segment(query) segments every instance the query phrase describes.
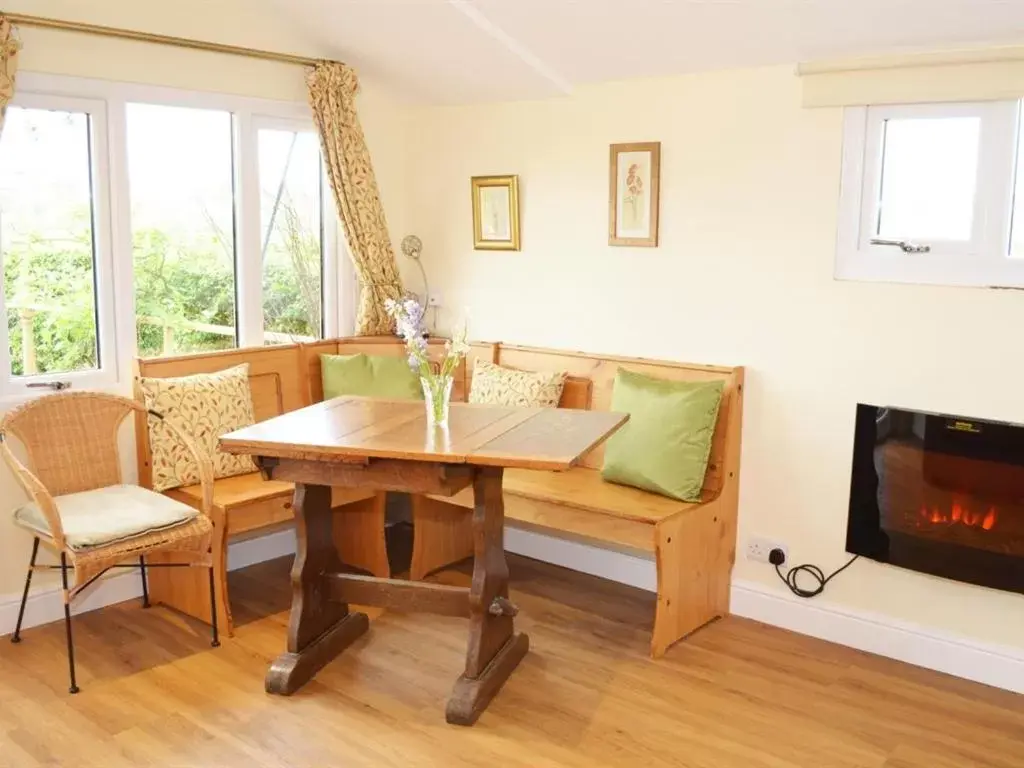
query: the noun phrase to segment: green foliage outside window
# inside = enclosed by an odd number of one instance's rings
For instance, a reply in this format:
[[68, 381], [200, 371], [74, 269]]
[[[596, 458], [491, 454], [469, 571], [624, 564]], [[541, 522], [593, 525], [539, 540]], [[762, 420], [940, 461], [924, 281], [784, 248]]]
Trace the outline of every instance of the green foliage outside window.
[[[3, 263], [12, 374], [23, 375], [22, 323], [28, 309], [38, 373], [91, 369], [97, 366], [97, 354], [92, 247], [89, 226], [84, 220], [79, 234], [58, 240], [32, 234], [5, 245]], [[235, 346], [235, 337], [225, 329], [235, 327], [235, 282], [230, 258], [214, 237], [205, 243], [176, 244], [166, 233], [153, 229], [136, 231], [134, 238], [134, 272], [138, 349], [140, 356], [223, 349]], [[294, 337], [319, 337], [321, 325], [321, 278], [319, 237], [304, 231], [295, 215], [285, 208], [283, 242], [270, 244], [265, 257], [263, 276], [265, 328]], [[195, 326], [218, 326], [218, 333]]]

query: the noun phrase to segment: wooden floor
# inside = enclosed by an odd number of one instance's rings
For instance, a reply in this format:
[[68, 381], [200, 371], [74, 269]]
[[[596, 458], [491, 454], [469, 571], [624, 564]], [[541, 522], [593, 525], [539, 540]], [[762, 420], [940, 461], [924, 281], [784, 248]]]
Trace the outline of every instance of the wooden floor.
[[[464, 622], [458, 619], [390, 614], [373, 619], [370, 632], [299, 694], [287, 700], [263, 694], [263, 676], [269, 660], [282, 649], [288, 597], [287, 561], [275, 561], [232, 573], [238, 635], [216, 650], [209, 648], [205, 629], [162, 608], [146, 610], [131, 602], [76, 618], [81, 694], [68, 696], [61, 624], [26, 631], [22, 645], [0, 642], [0, 767], [157, 766], [220, 768], [398, 766], [577, 767], [808, 768], [1017, 768], [1024, 766], [1024, 698], [735, 618], [707, 627], [654, 663], [646, 656], [652, 598], [648, 594], [524, 559], [512, 558], [514, 597], [522, 608], [518, 623], [531, 634], [532, 651], [473, 729], [445, 725], [444, 704], [463, 662]], [[465, 572], [447, 572], [442, 580], [466, 584]]]

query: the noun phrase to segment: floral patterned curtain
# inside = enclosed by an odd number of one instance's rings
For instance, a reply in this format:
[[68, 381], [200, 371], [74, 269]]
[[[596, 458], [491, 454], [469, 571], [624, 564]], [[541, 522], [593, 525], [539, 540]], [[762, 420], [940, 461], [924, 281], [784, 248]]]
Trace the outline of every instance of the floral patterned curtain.
[[13, 98], [18, 60], [18, 54], [22, 44], [15, 36], [15, 29], [5, 17], [0, 16], [0, 131], [2, 131], [6, 109], [9, 102]]
[[402, 286], [370, 157], [355, 106], [358, 82], [355, 72], [348, 66], [335, 62], [321, 62], [308, 74], [307, 82], [313, 115], [319, 131], [325, 163], [341, 220], [360, 284], [360, 301], [357, 315], [356, 332], [361, 335], [388, 334], [393, 332], [393, 321], [385, 310], [385, 300], [402, 298]]

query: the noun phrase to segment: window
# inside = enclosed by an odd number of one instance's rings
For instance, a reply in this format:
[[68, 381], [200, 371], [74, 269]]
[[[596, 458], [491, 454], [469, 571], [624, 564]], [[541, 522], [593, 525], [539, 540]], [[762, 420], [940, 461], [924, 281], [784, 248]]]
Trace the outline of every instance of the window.
[[[1024, 119], [1018, 133], [1016, 180], [1014, 195], [1014, 207], [1012, 219], [1011, 257], [1024, 259]], [[1022, 115], [1024, 115], [1024, 106], [1022, 106]]]
[[836, 276], [847, 279], [985, 286], [1024, 286], [1024, 160], [1020, 102], [990, 102], [975, 104], [928, 104], [847, 109]]
[[883, 159], [877, 207], [877, 220], [873, 235], [883, 238], [935, 242], [970, 242], [973, 231], [981, 120], [975, 117], [942, 117], [938, 118], [895, 118], [884, 121], [881, 155]]
[[155, 356], [316, 339], [337, 334], [343, 323], [338, 304], [351, 275], [339, 265], [337, 221], [307, 105], [28, 73], [22, 73], [0, 137], [0, 311], [0, 397], [21, 396], [58, 383], [125, 390], [134, 356]]
[[260, 191], [262, 284], [264, 342], [268, 344], [315, 340], [323, 337], [323, 200], [322, 167], [318, 137], [312, 131], [283, 127], [258, 129]]
[[232, 116], [229, 112], [134, 103], [127, 105], [127, 140], [138, 350], [141, 356], [158, 356], [230, 348], [237, 345], [232, 130]]
[[26, 98], [8, 109], [0, 145], [0, 257], [3, 268], [3, 306], [6, 319], [2, 359], [7, 385], [0, 390], [41, 384], [58, 376], [93, 384], [107, 372], [107, 340], [100, 332], [110, 330], [109, 317], [101, 317], [99, 290], [109, 284], [109, 272], [99, 256], [108, 238], [96, 176], [103, 171], [98, 162], [103, 153], [102, 106], [72, 99]]

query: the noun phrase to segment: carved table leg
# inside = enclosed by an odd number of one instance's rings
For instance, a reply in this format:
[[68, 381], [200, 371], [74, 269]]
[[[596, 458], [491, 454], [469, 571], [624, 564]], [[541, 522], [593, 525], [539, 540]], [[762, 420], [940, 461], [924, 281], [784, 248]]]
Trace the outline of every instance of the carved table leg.
[[508, 585], [509, 573], [503, 545], [504, 509], [502, 491], [503, 469], [486, 467], [478, 469], [474, 478], [474, 509], [473, 514], [474, 566], [470, 596], [471, 621], [465, 671], [457, 681], [446, 709], [446, 720], [451, 724], [468, 725], [473, 724], [527, 652], [529, 643], [527, 635], [513, 633], [514, 606], [508, 601]]
[[368, 617], [362, 613], [349, 613], [347, 604], [331, 601], [324, 575], [342, 570], [334, 543], [330, 486], [296, 484], [294, 502], [296, 526], [297, 551], [291, 575], [293, 594], [287, 641], [287, 651], [273, 662], [266, 676], [265, 688], [268, 693], [290, 695], [311, 679], [315, 674], [369, 628]]

